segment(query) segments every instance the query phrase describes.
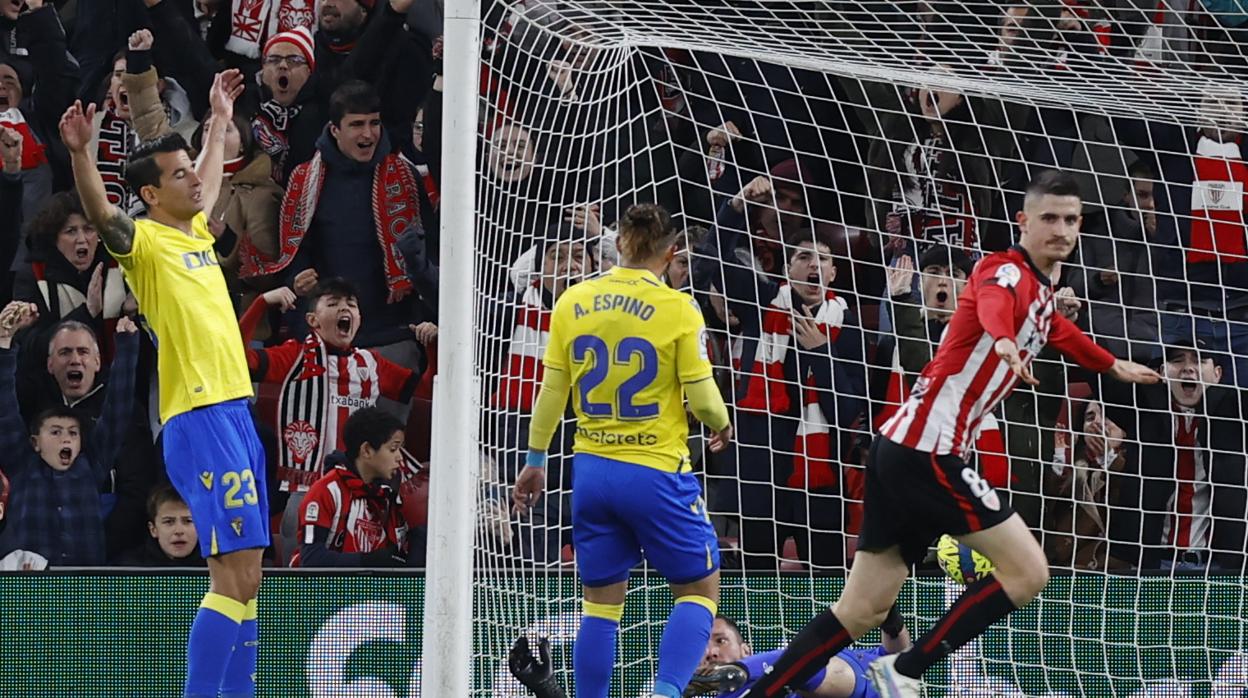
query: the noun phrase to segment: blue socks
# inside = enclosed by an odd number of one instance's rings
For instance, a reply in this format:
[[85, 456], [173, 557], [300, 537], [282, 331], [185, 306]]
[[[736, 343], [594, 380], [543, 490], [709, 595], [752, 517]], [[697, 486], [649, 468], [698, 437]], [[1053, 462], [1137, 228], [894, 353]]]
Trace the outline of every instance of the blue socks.
[[187, 649], [187, 675], [184, 692], [185, 698], [217, 698], [246, 612], [246, 606], [236, 600], [210, 592], [205, 595], [191, 628]]
[[607, 698], [616, 651], [616, 640], [624, 606], [620, 604], [601, 604], [584, 601], [582, 618], [574, 647], [573, 657], [576, 698]]
[[244, 618], [239, 627], [238, 635], [220, 689], [220, 698], [254, 698], [256, 691], [255, 680], [258, 652], [257, 600], [253, 599], [247, 603]]
[[[754, 682], [764, 674], [765, 666], [774, 666], [783, 653], [783, 649], [748, 656], [736, 662], [746, 668], [750, 676], [750, 680], [743, 689], [752, 686]], [[822, 684], [826, 676], [826, 666], [818, 671], [815, 675], [793, 687], [798, 690], [807, 691], [814, 691]]]
[[658, 670], [653, 693], [673, 698], [680, 698], [691, 677], [704, 656], [717, 608], [717, 603], [703, 596], [690, 595], [677, 598], [660, 642], [658, 658]]

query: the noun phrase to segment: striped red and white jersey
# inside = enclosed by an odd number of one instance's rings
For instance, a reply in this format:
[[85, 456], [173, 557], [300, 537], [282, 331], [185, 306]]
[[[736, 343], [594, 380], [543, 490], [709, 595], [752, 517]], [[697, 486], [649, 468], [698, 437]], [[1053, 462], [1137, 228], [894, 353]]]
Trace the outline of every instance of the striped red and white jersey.
[[1205, 451], [1198, 444], [1197, 431], [1201, 422], [1190, 410], [1174, 416], [1177, 459], [1175, 466], [1176, 486], [1166, 506], [1167, 515], [1163, 530], [1163, 542], [1176, 548], [1180, 551], [1205, 551], [1209, 550], [1212, 518], [1212, 493]]
[[958, 301], [957, 309], [932, 361], [924, 369], [904, 404], [881, 428], [881, 434], [895, 443], [920, 451], [966, 458], [985, 419], [1011, 392], [1019, 380], [993, 350], [997, 339], [1014, 338], [1026, 365], [1049, 343], [1083, 367], [1102, 373], [1114, 363], [1114, 357], [1091, 340], [1069, 320], [1056, 312], [1055, 294], [1050, 280], [1037, 268], [1023, 249], [1015, 247], [983, 258], [974, 269]]

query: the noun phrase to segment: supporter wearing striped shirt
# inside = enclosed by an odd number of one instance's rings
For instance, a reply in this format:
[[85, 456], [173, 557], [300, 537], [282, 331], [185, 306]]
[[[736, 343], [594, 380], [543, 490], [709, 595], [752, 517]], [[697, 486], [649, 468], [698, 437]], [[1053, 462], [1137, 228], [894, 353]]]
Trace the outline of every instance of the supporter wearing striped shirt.
[[[422, 374], [389, 361], [375, 349], [357, 349], [353, 343], [362, 322], [355, 287], [339, 277], [320, 281], [307, 296], [307, 323], [311, 331], [303, 341], [290, 340], [273, 348], [245, 350], [252, 381], [280, 384], [277, 409], [278, 463], [277, 475], [281, 492], [290, 492], [281, 527], [285, 551], [293, 550], [298, 524], [296, 519], [304, 494], [322, 474], [325, 457], [335, 451], [344, 451], [344, 428], [349, 417], [360, 408], [375, 406], [380, 396], [402, 404], [409, 402]], [[249, 343], [257, 325], [271, 304], [287, 311], [296, 304], [295, 292], [288, 288], [280, 288], [259, 296], [239, 321], [244, 343]]]
[[1162, 369], [1168, 384], [1130, 390], [1112, 386], [1106, 389], [1107, 415], [1126, 429], [1127, 462], [1109, 518], [1110, 568], [1172, 569], [1194, 571], [1207, 568], [1238, 572], [1244, 568], [1248, 511], [1248, 492], [1245, 488], [1248, 466], [1245, 456], [1248, 434], [1244, 416], [1248, 411], [1243, 392], [1222, 383], [1229, 357], [1209, 353], [1205, 342], [1167, 345]]

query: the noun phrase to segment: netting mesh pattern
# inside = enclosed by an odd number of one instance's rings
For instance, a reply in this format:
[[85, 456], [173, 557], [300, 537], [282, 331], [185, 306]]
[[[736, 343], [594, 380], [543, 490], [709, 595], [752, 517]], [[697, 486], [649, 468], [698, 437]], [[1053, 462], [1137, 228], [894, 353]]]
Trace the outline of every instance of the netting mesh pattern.
[[[1232, 3], [1070, 2], [602, 2], [485, 3], [477, 156], [475, 319], [482, 408], [482, 472], [475, 570], [477, 632], [499, 648], [540, 618], [562, 618], [550, 633], [575, 633], [575, 565], [570, 543], [571, 422], [555, 434], [547, 491], [533, 515], [519, 522], [507, 514], [508, 488], [522, 465], [552, 304], [570, 283], [601, 273], [618, 261], [614, 226], [629, 204], [656, 201], [674, 214], [682, 234], [664, 282], [695, 295], [710, 328], [709, 349], [739, 435], [726, 454], [706, 458], [696, 424], [691, 442], [728, 570], [811, 581], [845, 574], [861, 519], [862, 466], [869, 437], [904, 397], [937, 344], [969, 271], [979, 258], [1014, 244], [1025, 184], [1040, 171], [1055, 167], [1075, 174], [1085, 203], [1080, 244], [1055, 281], [1061, 310], [1114, 355], [1156, 365], [1168, 381], [1136, 390], [1095, 376], [1047, 351], [1034, 363], [1039, 387], [1017, 390], [976, 434], [974, 464], [1035, 530], [1056, 573], [1081, 573], [1011, 624], [1042, 649], [1003, 660], [974, 644], [936, 682], [954, 687], [990, 673], [999, 694], [1127, 695], [1160, 680], [1219, 696], [1210, 682], [1227, 654], [1203, 664], [1208, 671], [1158, 669], [1152, 658], [1093, 666], [1041, 648], [1076, 644], [1078, 653], [1141, 651], [1164, 626], [1166, 639], [1241, 608], [1248, 495], [1243, 393], [1248, 379], [1248, 247], [1245, 242], [1244, 74], [1243, 8]], [[743, 626], [779, 643], [809, 619], [809, 603], [834, 600], [810, 586], [783, 587], [778, 614], [756, 615], [738, 576], [724, 583]], [[643, 571], [629, 600], [646, 608], [624, 624], [630, 643], [656, 648], [665, 614], [659, 576]], [[822, 316], [823, 342], [777, 331], [786, 293]], [[777, 375], [757, 348], [769, 333], [787, 338]], [[474, 677], [494, 676], [506, 659], [491, 652], [477, 653]], [[921, 629], [939, 615], [940, 605], [911, 604], [908, 620]], [[652, 673], [652, 655], [621, 654], [624, 672]], [[1243, 651], [1242, 632], [1218, 638], [1218, 652]], [[1219, 593], [1217, 608], [1202, 591], [1174, 601], [1180, 587]], [[916, 582], [947, 603], [943, 581]], [[1212, 634], [1197, 645], [1212, 652]]]

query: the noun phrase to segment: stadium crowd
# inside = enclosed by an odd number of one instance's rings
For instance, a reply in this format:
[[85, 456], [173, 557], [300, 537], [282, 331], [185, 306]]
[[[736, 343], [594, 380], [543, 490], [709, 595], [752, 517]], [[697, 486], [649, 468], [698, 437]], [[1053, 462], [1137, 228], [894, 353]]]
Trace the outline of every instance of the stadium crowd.
[[[1190, 127], [848, 78], [712, 53], [642, 49], [627, 57], [645, 87], [621, 88], [602, 67], [616, 56], [571, 38], [587, 29], [541, 5], [488, 13], [481, 84], [479, 338], [485, 380], [480, 531], [501, 562], [567, 563], [571, 428], [557, 434], [549, 461], [551, 489], [527, 518], [510, 516], [505, 490], [522, 465], [551, 308], [569, 284], [610, 268], [615, 259], [613, 221], [635, 200], [657, 201], [677, 216], [686, 235], [663, 281], [694, 295], [711, 329], [707, 344], [737, 429], [736, 446], [699, 462], [729, 568], [841, 570], [853, 554], [867, 438], [911, 390], [957, 305], [957, 294], [980, 255], [1010, 246], [1021, 187], [1038, 168], [1067, 167], [1082, 173], [1085, 203], [1082, 244], [1055, 281], [1063, 312], [1116, 354], [1158, 366], [1167, 383], [1135, 388], [1104, 384], [1046, 352], [1035, 366], [1040, 387], [1018, 391], [976, 436], [977, 467], [1034, 529], [1057, 569], [1242, 571], [1248, 546], [1248, 240], [1243, 79], [1248, 20], [1209, 0], [1174, 18], [1144, 2], [1057, 3], [861, 2], [825, 31], [851, 33], [882, 16], [898, 22], [883, 49], [913, 52], [933, 73], [1075, 75], [1109, 65], [1178, 62], [1227, 79], [1227, 91], [1196, 96], [1204, 121]], [[0, 0], [0, 307], [0, 400], [0, 569], [117, 564], [164, 566], [204, 565], [189, 512], [163, 474], [153, 344], [134, 298], [78, 201], [57, 123], [76, 99], [96, 106], [93, 154], [112, 204], [141, 216], [144, 202], [126, 183], [126, 156], [141, 142], [176, 137], [200, 145], [214, 73], [238, 67], [247, 85], [227, 134], [226, 186], [209, 218], [216, 256], [235, 301], [257, 397], [253, 416], [268, 452], [273, 565], [423, 567], [432, 377], [437, 369], [439, 220], [442, 128], [442, 5], [434, 0]], [[949, 50], [949, 33], [968, 34], [967, 50]]]

